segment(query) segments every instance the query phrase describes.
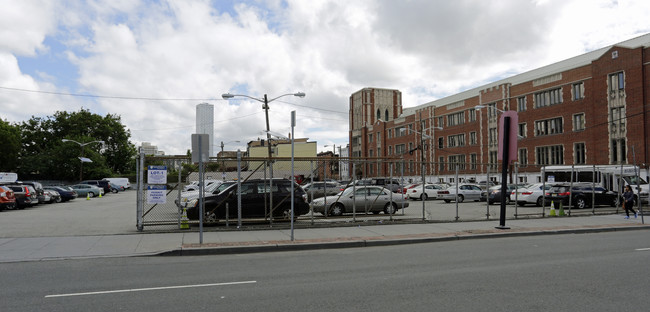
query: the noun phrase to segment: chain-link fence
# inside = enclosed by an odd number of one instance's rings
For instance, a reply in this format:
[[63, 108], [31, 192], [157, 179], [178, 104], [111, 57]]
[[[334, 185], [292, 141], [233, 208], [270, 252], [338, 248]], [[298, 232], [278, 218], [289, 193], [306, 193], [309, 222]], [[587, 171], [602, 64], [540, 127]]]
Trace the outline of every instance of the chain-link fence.
[[[619, 194], [607, 189], [610, 200], [603, 200], [598, 188], [592, 187], [590, 192], [581, 195], [586, 204], [577, 209], [574, 198], [559, 200], [549, 196], [551, 182], [543, 178], [544, 168], [530, 165], [522, 166], [515, 163], [509, 168], [505, 179], [510, 187], [504, 196], [500, 195], [503, 177], [500, 166], [492, 164], [468, 163], [420, 163], [401, 159], [315, 158], [274, 158], [270, 164], [267, 158], [212, 158], [204, 164], [205, 193], [203, 224], [209, 229], [225, 229], [233, 227], [268, 227], [289, 226], [291, 218], [291, 176], [303, 187], [294, 189], [294, 225], [298, 227], [333, 226], [362, 222], [375, 224], [405, 222], [437, 222], [499, 220], [502, 197], [506, 204], [506, 219], [592, 214], [611, 214], [621, 212]], [[200, 206], [199, 193], [183, 190], [200, 188], [198, 164], [192, 164], [189, 157], [172, 156], [142, 157], [138, 185], [138, 228], [155, 226], [160, 230], [180, 229], [184, 209], [188, 217], [190, 227], [198, 227]], [[436, 191], [425, 197], [419, 193], [413, 196], [422, 181], [436, 185]], [[166, 174], [165, 183], [150, 183], [151, 171], [164, 169]], [[539, 191], [518, 192], [517, 187], [528, 186], [538, 182]], [[238, 182], [241, 186], [241, 197], [236, 189], [225, 196], [222, 192]], [[375, 185], [391, 190], [384, 192], [366, 188]], [[604, 181], [594, 180], [593, 186], [602, 185]], [[578, 185], [581, 181], [568, 181]]]

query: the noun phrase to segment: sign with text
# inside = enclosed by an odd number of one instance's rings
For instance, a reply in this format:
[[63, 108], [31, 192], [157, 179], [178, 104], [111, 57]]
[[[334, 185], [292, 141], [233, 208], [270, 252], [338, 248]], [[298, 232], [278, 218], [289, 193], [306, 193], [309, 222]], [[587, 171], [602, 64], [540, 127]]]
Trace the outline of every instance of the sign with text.
[[200, 161], [205, 162], [209, 161], [210, 149], [209, 138], [209, 134], [191, 134], [192, 146], [192, 162], [197, 163]]
[[147, 188], [147, 204], [165, 204], [166, 202], [166, 185], [148, 185]]
[[18, 179], [17, 174], [15, 173], [0, 172], [0, 182], [7, 183], [13, 183], [17, 181]]
[[148, 184], [166, 184], [167, 182], [167, 167], [165, 166], [161, 166], [151, 165], [153, 166], [148, 166], [148, 175], [147, 180]]

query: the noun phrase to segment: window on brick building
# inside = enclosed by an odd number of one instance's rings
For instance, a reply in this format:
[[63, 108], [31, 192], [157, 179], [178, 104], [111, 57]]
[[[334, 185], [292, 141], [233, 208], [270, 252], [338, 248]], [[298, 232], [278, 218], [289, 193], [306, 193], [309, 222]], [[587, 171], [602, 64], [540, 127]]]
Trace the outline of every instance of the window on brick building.
[[563, 149], [563, 145], [555, 145], [549, 146], [536, 147], [537, 165], [560, 165], [564, 163], [563, 158], [564, 151]]
[[523, 138], [527, 137], [527, 124], [525, 123], [521, 123], [519, 124], [518, 125], [518, 135]]
[[477, 168], [477, 154], [473, 153], [471, 154], [470, 155], [470, 169], [472, 170], [476, 170]]
[[574, 83], [572, 86], [572, 99], [574, 100], [578, 100], [584, 98], [584, 83], [582, 82], [578, 83]]
[[612, 163], [613, 164], [625, 164], [627, 160], [626, 149], [626, 143], [625, 139], [615, 139], [611, 141], [611, 147], [610, 152]]
[[584, 113], [579, 113], [581, 114], [577, 114], [573, 115], [573, 131], [580, 131], [585, 130], [585, 120]]
[[496, 103], [491, 103], [487, 105], [487, 113], [488, 117], [496, 117], [497, 115]]
[[498, 134], [496, 126], [491, 128], [489, 128], [488, 135], [488, 144], [489, 146], [493, 146], [498, 144]]
[[470, 132], [470, 145], [476, 145], [477, 143], [477, 133], [475, 132]]
[[535, 121], [535, 136], [541, 136], [555, 134], [563, 133], [562, 117], [557, 117], [557, 118]]
[[373, 142], [373, 134], [368, 134], [368, 142], [371, 143]]
[[619, 73], [611, 74], [610, 77], [610, 91], [614, 91], [623, 90], [625, 89], [624, 74], [623, 72], [617, 72]]
[[444, 147], [444, 139], [443, 137], [439, 137], [438, 140], [438, 147], [439, 149], [443, 149]]
[[527, 148], [521, 148], [519, 149], [518, 150], [518, 162], [520, 166], [521, 167], [525, 167], [528, 165], [527, 152]]
[[526, 96], [517, 98], [517, 109], [519, 112], [526, 111]]
[[555, 89], [549, 90], [537, 93], [534, 96], [534, 107], [537, 108], [554, 105], [562, 103], [561, 88], [557, 88]]
[[439, 171], [444, 171], [445, 160], [444, 156], [440, 156], [439, 159]]
[[497, 170], [498, 168], [498, 159], [497, 155], [499, 153], [496, 151], [490, 151], [488, 155], [488, 161], [490, 165], [490, 170]]
[[385, 111], [385, 117], [384, 121], [388, 121], [389, 119], [389, 113], [387, 109]]
[[616, 108], [611, 108], [610, 111], [611, 117], [610, 115], [611, 123], [611, 129], [612, 133], [616, 133], [618, 131], [622, 132], [625, 131], [625, 124], [626, 116], [625, 107], [614, 107]]
[[449, 169], [452, 170], [456, 170], [457, 167], [460, 170], [465, 170], [466, 166], [465, 161], [465, 155], [463, 154], [461, 155], [451, 155], [447, 158], [449, 158]]
[[472, 108], [468, 110], [467, 109], [468, 113], [469, 122], [475, 122], [476, 120], [476, 109]]
[[586, 164], [586, 151], [585, 144], [584, 142], [580, 142], [578, 143], [574, 143], [574, 164]]
[[377, 120], [381, 119], [381, 113], [379, 109], [378, 108], [377, 112], [376, 116], [377, 114]]

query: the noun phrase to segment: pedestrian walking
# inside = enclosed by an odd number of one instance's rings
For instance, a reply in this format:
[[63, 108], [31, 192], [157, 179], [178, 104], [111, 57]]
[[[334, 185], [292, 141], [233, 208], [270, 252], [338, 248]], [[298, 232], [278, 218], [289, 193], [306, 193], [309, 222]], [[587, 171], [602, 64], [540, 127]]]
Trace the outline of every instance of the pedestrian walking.
[[634, 209], [634, 194], [630, 186], [626, 184], [625, 189], [625, 190], [623, 194], [623, 198], [624, 200], [623, 205], [626, 215], [625, 219], [629, 219], [630, 217], [629, 213], [630, 211], [634, 214], [634, 218], [637, 218], [637, 213]]

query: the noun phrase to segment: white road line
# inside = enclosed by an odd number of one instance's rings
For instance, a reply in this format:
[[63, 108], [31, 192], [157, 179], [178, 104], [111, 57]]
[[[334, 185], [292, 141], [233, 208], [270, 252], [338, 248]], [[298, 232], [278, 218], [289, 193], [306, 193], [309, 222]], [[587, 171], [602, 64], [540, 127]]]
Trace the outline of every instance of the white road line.
[[64, 294], [48, 295], [44, 297], [46, 298], [68, 297], [75, 296], [98, 295], [105, 294], [109, 294], [131, 292], [147, 291], [162, 290], [174, 289], [191, 288], [206, 287], [223, 286], [245, 284], [249, 284], [256, 283], [256, 281], [243, 281], [239, 282], [219, 283], [206, 284], [186, 285], [175, 286], [157, 287], [148, 288], [130, 289], [117, 290], [103, 291], [92, 292], [76, 293]]
[[635, 249], [635, 251], [650, 251], [650, 248], [638, 248], [640, 249]]

